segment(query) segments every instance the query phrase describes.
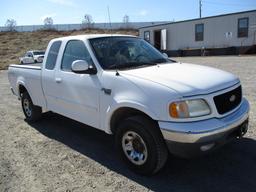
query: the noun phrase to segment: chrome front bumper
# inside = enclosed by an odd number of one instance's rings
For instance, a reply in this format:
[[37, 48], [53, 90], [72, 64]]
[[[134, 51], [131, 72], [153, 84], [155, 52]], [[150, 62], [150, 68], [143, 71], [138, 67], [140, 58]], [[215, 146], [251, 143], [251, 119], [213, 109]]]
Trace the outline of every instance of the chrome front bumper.
[[160, 121], [158, 122], [163, 136], [166, 141], [181, 143], [200, 143], [217, 140], [221, 137], [226, 133], [231, 131], [242, 125], [242, 124], [248, 120], [249, 116], [249, 103], [244, 97], [239, 108], [234, 112], [223, 118], [217, 119], [219, 118], [214, 118], [206, 120], [194, 122], [186, 122], [182, 123], [178, 122], [164, 122]]

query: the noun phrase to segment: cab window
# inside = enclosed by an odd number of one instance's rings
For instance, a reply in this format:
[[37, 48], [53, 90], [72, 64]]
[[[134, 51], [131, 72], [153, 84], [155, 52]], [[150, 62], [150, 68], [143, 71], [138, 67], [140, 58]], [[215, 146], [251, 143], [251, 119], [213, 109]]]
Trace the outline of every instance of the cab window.
[[29, 52], [27, 52], [25, 56], [28, 57], [32, 57], [32, 54]]
[[93, 62], [89, 53], [83, 41], [79, 40], [72, 40], [67, 43], [67, 44], [63, 55], [61, 67], [61, 70], [66, 71], [71, 71], [71, 66], [73, 62], [74, 61], [79, 60], [83, 60], [87, 61], [89, 65], [93, 65]]
[[56, 64], [56, 62], [57, 58], [61, 43], [61, 41], [57, 41], [55, 42], [51, 45], [46, 61], [46, 63], [45, 68], [49, 70], [53, 70]]

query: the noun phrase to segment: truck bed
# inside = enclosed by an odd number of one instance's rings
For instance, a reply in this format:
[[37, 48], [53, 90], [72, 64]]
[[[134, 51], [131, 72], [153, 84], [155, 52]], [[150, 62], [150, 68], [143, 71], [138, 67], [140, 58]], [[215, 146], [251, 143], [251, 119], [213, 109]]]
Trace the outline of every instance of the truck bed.
[[24, 86], [29, 93], [32, 100], [35, 105], [40, 106], [45, 106], [45, 102], [41, 81], [41, 74], [42, 70], [41, 69], [41, 63], [37, 63], [39, 64], [22, 64], [16, 65], [18, 64], [13, 64], [9, 66], [8, 75], [9, 81], [12, 89], [15, 95], [19, 96], [19, 87], [20, 85]]

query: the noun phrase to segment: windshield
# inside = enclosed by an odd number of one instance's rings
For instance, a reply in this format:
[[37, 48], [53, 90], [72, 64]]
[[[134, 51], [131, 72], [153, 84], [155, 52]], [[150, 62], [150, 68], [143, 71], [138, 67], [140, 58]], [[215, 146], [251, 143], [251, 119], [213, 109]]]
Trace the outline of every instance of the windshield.
[[139, 38], [131, 37], [105, 37], [103, 38], [97, 38], [89, 40], [92, 47], [99, 62], [103, 69], [123, 69], [141, 67], [155, 65], [159, 63], [167, 63], [174, 62], [164, 57], [162, 54], [147, 42]]
[[32, 53], [35, 55], [44, 55], [46, 53], [43, 51], [36, 51]]

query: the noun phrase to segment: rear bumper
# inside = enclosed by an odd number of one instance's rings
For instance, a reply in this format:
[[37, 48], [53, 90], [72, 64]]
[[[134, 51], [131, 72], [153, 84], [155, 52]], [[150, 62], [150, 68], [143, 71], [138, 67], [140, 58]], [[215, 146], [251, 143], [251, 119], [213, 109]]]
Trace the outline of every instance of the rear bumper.
[[167, 122], [158, 122], [163, 136], [165, 140], [170, 152], [176, 155], [186, 157], [208, 152], [224, 144], [234, 138], [243, 136], [247, 131], [248, 127], [249, 109], [249, 104], [247, 100], [243, 99], [241, 104], [239, 108], [233, 113], [223, 118], [215, 118], [201, 121], [185, 123]]

